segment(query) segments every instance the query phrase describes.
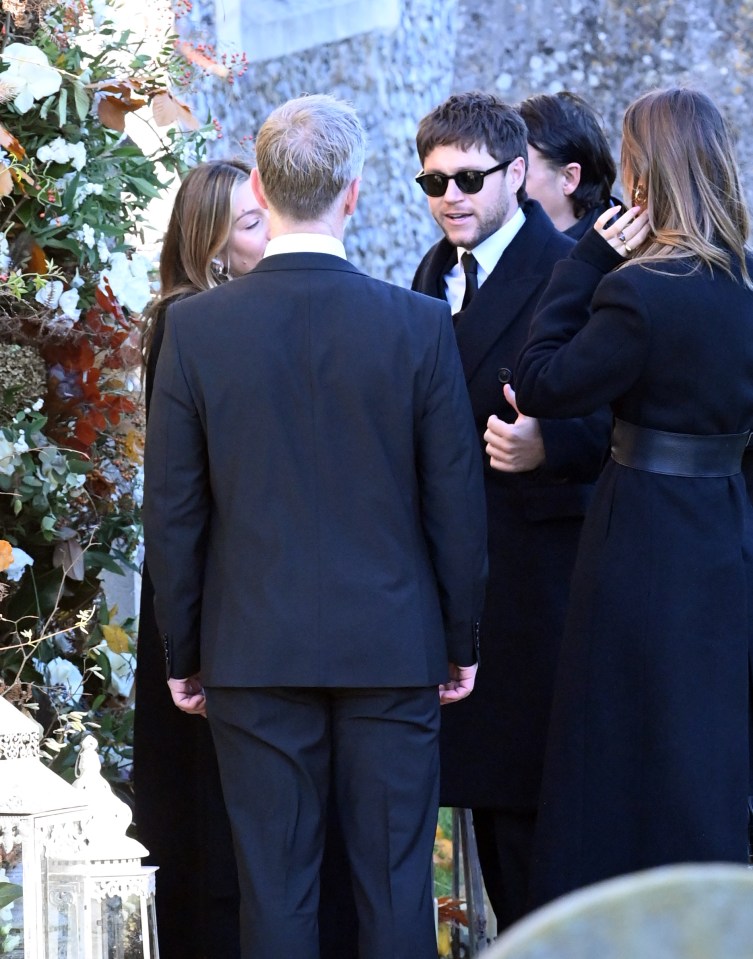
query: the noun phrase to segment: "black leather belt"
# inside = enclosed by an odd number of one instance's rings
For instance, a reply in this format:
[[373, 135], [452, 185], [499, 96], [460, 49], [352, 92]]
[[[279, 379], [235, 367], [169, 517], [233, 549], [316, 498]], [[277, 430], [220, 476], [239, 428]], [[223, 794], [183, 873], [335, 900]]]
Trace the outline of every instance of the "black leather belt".
[[632, 468], [662, 474], [692, 477], [719, 477], [730, 476], [740, 472], [742, 456], [751, 433], [707, 435], [683, 434], [656, 430], [638, 426], [615, 418], [613, 429], [611, 455], [617, 463]]

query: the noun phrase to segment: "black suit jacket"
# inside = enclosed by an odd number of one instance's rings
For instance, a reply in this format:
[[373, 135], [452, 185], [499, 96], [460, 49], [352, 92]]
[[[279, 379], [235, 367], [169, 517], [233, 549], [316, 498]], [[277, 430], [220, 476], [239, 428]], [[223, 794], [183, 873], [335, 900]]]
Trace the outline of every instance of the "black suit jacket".
[[[593, 415], [570, 420], [540, 420], [546, 455], [545, 466], [526, 473], [502, 473], [491, 469], [484, 454], [489, 533], [489, 578], [482, 625], [483, 662], [472, 697], [442, 712], [442, 801], [450, 806], [534, 808], [537, 801], [557, 659], [568, 596], [568, 585], [583, 516], [609, 445], [610, 418], [606, 410]], [[548, 282], [556, 262], [566, 256], [574, 243], [556, 229], [537, 202], [529, 201], [523, 205], [526, 221], [466, 310], [457, 316], [456, 333], [476, 424], [479, 448], [484, 449], [483, 435], [491, 413], [510, 423], [517, 415], [504, 398], [501, 381], [510, 377], [527, 336], [534, 309]], [[456, 248], [443, 239], [426, 254], [415, 275], [414, 289], [444, 299], [444, 275], [457, 258]]]
[[370, 278], [339, 257], [316, 253], [270, 255], [244, 278], [171, 306], [156, 375], [146, 446], [145, 527], [159, 624], [165, 638], [169, 675], [182, 677], [200, 670], [207, 686], [426, 686], [445, 680], [448, 660], [467, 665], [475, 660], [485, 569], [485, 512], [479, 452], [447, 306]]

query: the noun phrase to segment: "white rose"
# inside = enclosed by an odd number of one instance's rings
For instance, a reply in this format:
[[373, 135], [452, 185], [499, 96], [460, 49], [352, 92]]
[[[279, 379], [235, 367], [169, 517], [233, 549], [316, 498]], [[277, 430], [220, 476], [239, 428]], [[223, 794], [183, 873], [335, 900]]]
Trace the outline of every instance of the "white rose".
[[35, 666], [45, 677], [46, 683], [50, 686], [62, 686], [66, 688], [68, 696], [75, 699], [83, 692], [83, 676], [77, 667], [70, 661], [61, 657], [57, 657], [44, 665], [35, 660]]
[[102, 651], [109, 661], [111, 669], [111, 678], [108, 692], [127, 698], [130, 694], [134, 683], [136, 663], [136, 658], [133, 654], [114, 652], [104, 640], [97, 648]]

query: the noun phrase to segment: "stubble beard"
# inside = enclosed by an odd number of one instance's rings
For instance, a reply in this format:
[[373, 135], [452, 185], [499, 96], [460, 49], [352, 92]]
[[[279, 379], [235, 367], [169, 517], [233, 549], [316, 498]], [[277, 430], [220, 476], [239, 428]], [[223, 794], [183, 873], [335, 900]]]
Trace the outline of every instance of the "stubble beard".
[[[510, 202], [507, 196], [502, 193], [497, 204], [481, 212], [474, 211], [473, 219], [458, 225], [458, 229], [454, 231], [441, 214], [434, 217], [448, 241], [454, 246], [461, 247], [467, 249], [473, 249], [498, 230], [509, 218], [510, 210]], [[471, 225], [476, 225], [471, 233], [466, 232]]]

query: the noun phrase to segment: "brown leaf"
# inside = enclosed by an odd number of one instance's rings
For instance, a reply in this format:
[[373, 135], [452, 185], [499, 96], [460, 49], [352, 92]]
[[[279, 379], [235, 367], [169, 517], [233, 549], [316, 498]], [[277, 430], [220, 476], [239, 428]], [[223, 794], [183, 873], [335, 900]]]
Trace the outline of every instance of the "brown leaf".
[[13, 178], [8, 167], [4, 167], [0, 173], [0, 198], [9, 195], [13, 189]]
[[188, 106], [177, 100], [172, 94], [165, 90], [155, 95], [151, 102], [154, 120], [158, 126], [167, 126], [176, 121], [181, 127], [191, 130], [197, 130], [201, 125]]

